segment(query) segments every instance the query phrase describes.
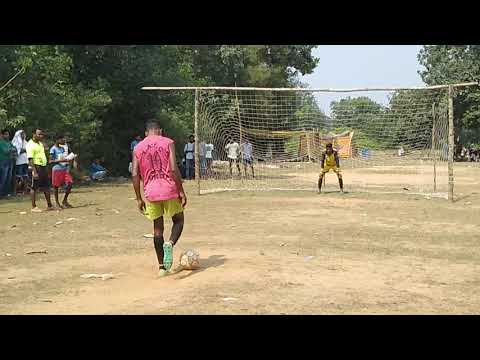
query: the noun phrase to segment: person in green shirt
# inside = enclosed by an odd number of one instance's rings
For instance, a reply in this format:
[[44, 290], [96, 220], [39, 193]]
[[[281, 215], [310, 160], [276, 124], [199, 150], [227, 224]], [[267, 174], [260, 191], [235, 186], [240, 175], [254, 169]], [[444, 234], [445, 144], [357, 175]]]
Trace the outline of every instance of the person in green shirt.
[[0, 198], [8, 195], [10, 190], [10, 186], [12, 175], [12, 153], [11, 144], [9, 140], [9, 130], [2, 130], [0, 133]]
[[41, 212], [43, 211], [36, 206], [36, 194], [39, 190], [43, 191], [48, 206], [47, 210], [52, 210], [54, 209], [51, 202], [50, 181], [48, 174], [47, 159], [44, 146], [42, 142], [44, 138], [44, 133], [42, 129], [36, 128], [33, 133], [32, 139], [27, 143], [26, 148], [27, 156], [32, 172], [32, 190], [31, 195], [32, 207], [31, 212]]

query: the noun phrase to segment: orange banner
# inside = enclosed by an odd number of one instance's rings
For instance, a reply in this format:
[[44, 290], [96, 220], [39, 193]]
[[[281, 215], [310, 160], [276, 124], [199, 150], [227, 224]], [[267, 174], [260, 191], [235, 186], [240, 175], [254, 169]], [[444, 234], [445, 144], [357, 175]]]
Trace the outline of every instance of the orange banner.
[[301, 136], [299, 151], [299, 157], [309, 157], [314, 159], [318, 159], [323, 151], [324, 151], [327, 143], [332, 143], [334, 148], [338, 153], [341, 158], [348, 158], [352, 156], [352, 143], [353, 131], [340, 134], [324, 135], [323, 136], [318, 133], [308, 133]]

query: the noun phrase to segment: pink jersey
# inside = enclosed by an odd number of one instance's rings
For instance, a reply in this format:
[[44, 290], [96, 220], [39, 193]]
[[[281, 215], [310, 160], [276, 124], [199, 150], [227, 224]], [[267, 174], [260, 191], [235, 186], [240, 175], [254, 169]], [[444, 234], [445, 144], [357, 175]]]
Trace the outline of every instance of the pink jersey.
[[179, 198], [179, 192], [172, 176], [172, 170], [170, 166], [170, 152], [169, 145], [175, 142], [167, 137], [159, 136], [148, 136], [135, 147], [134, 151], [134, 155], [138, 161], [140, 172], [144, 185], [144, 192], [146, 199], [150, 202], [162, 201]]

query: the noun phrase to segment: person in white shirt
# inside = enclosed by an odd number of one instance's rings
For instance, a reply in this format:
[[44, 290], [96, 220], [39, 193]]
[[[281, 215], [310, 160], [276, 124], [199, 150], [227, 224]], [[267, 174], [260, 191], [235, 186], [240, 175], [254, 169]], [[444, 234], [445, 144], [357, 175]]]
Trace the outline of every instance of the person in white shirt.
[[16, 174], [15, 185], [15, 194], [18, 189], [25, 194], [28, 190], [27, 183], [28, 185], [28, 160], [26, 152], [26, 143], [27, 145], [25, 130], [18, 130], [15, 134], [13, 139], [11, 143], [17, 149], [16, 167], [15, 176]]
[[250, 166], [252, 173], [252, 177], [254, 178], [253, 155], [253, 145], [248, 141], [250, 140], [246, 139], [245, 142], [242, 143], [240, 151], [241, 151], [242, 157], [243, 166], [244, 166], [245, 177], [247, 177], [247, 166]]
[[237, 142], [235, 142], [231, 137], [228, 144], [224, 147], [227, 153], [227, 157], [229, 162], [229, 165], [230, 175], [233, 176], [232, 169], [232, 164], [235, 163], [238, 170], [239, 177], [241, 174], [238, 158], [240, 146]]
[[185, 157], [186, 161], [186, 179], [191, 181], [194, 177], [194, 165], [195, 167], [194, 158], [195, 144], [193, 135], [192, 134], [189, 138], [189, 142], [185, 145], [184, 150]]
[[213, 145], [210, 140], [209, 142], [205, 144], [205, 155], [207, 167], [206, 174], [207, 172], [207, 176], [210, 176], [212, 171], [211, 170], [212, 163], [213, 161], [213, 157], [214, 145]]

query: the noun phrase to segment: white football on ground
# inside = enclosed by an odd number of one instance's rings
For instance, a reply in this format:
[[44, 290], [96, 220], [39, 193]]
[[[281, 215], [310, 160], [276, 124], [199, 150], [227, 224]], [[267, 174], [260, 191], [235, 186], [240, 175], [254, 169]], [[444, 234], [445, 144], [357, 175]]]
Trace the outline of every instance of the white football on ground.
[[189, 249], [191, 250], [186, 250], [181, 253], [179, 262], [181, 267], [184, 269], [189, 270], [194, 270], [199, 268], [200, 266], [199, 257], [199, 253], [195, 250]]

